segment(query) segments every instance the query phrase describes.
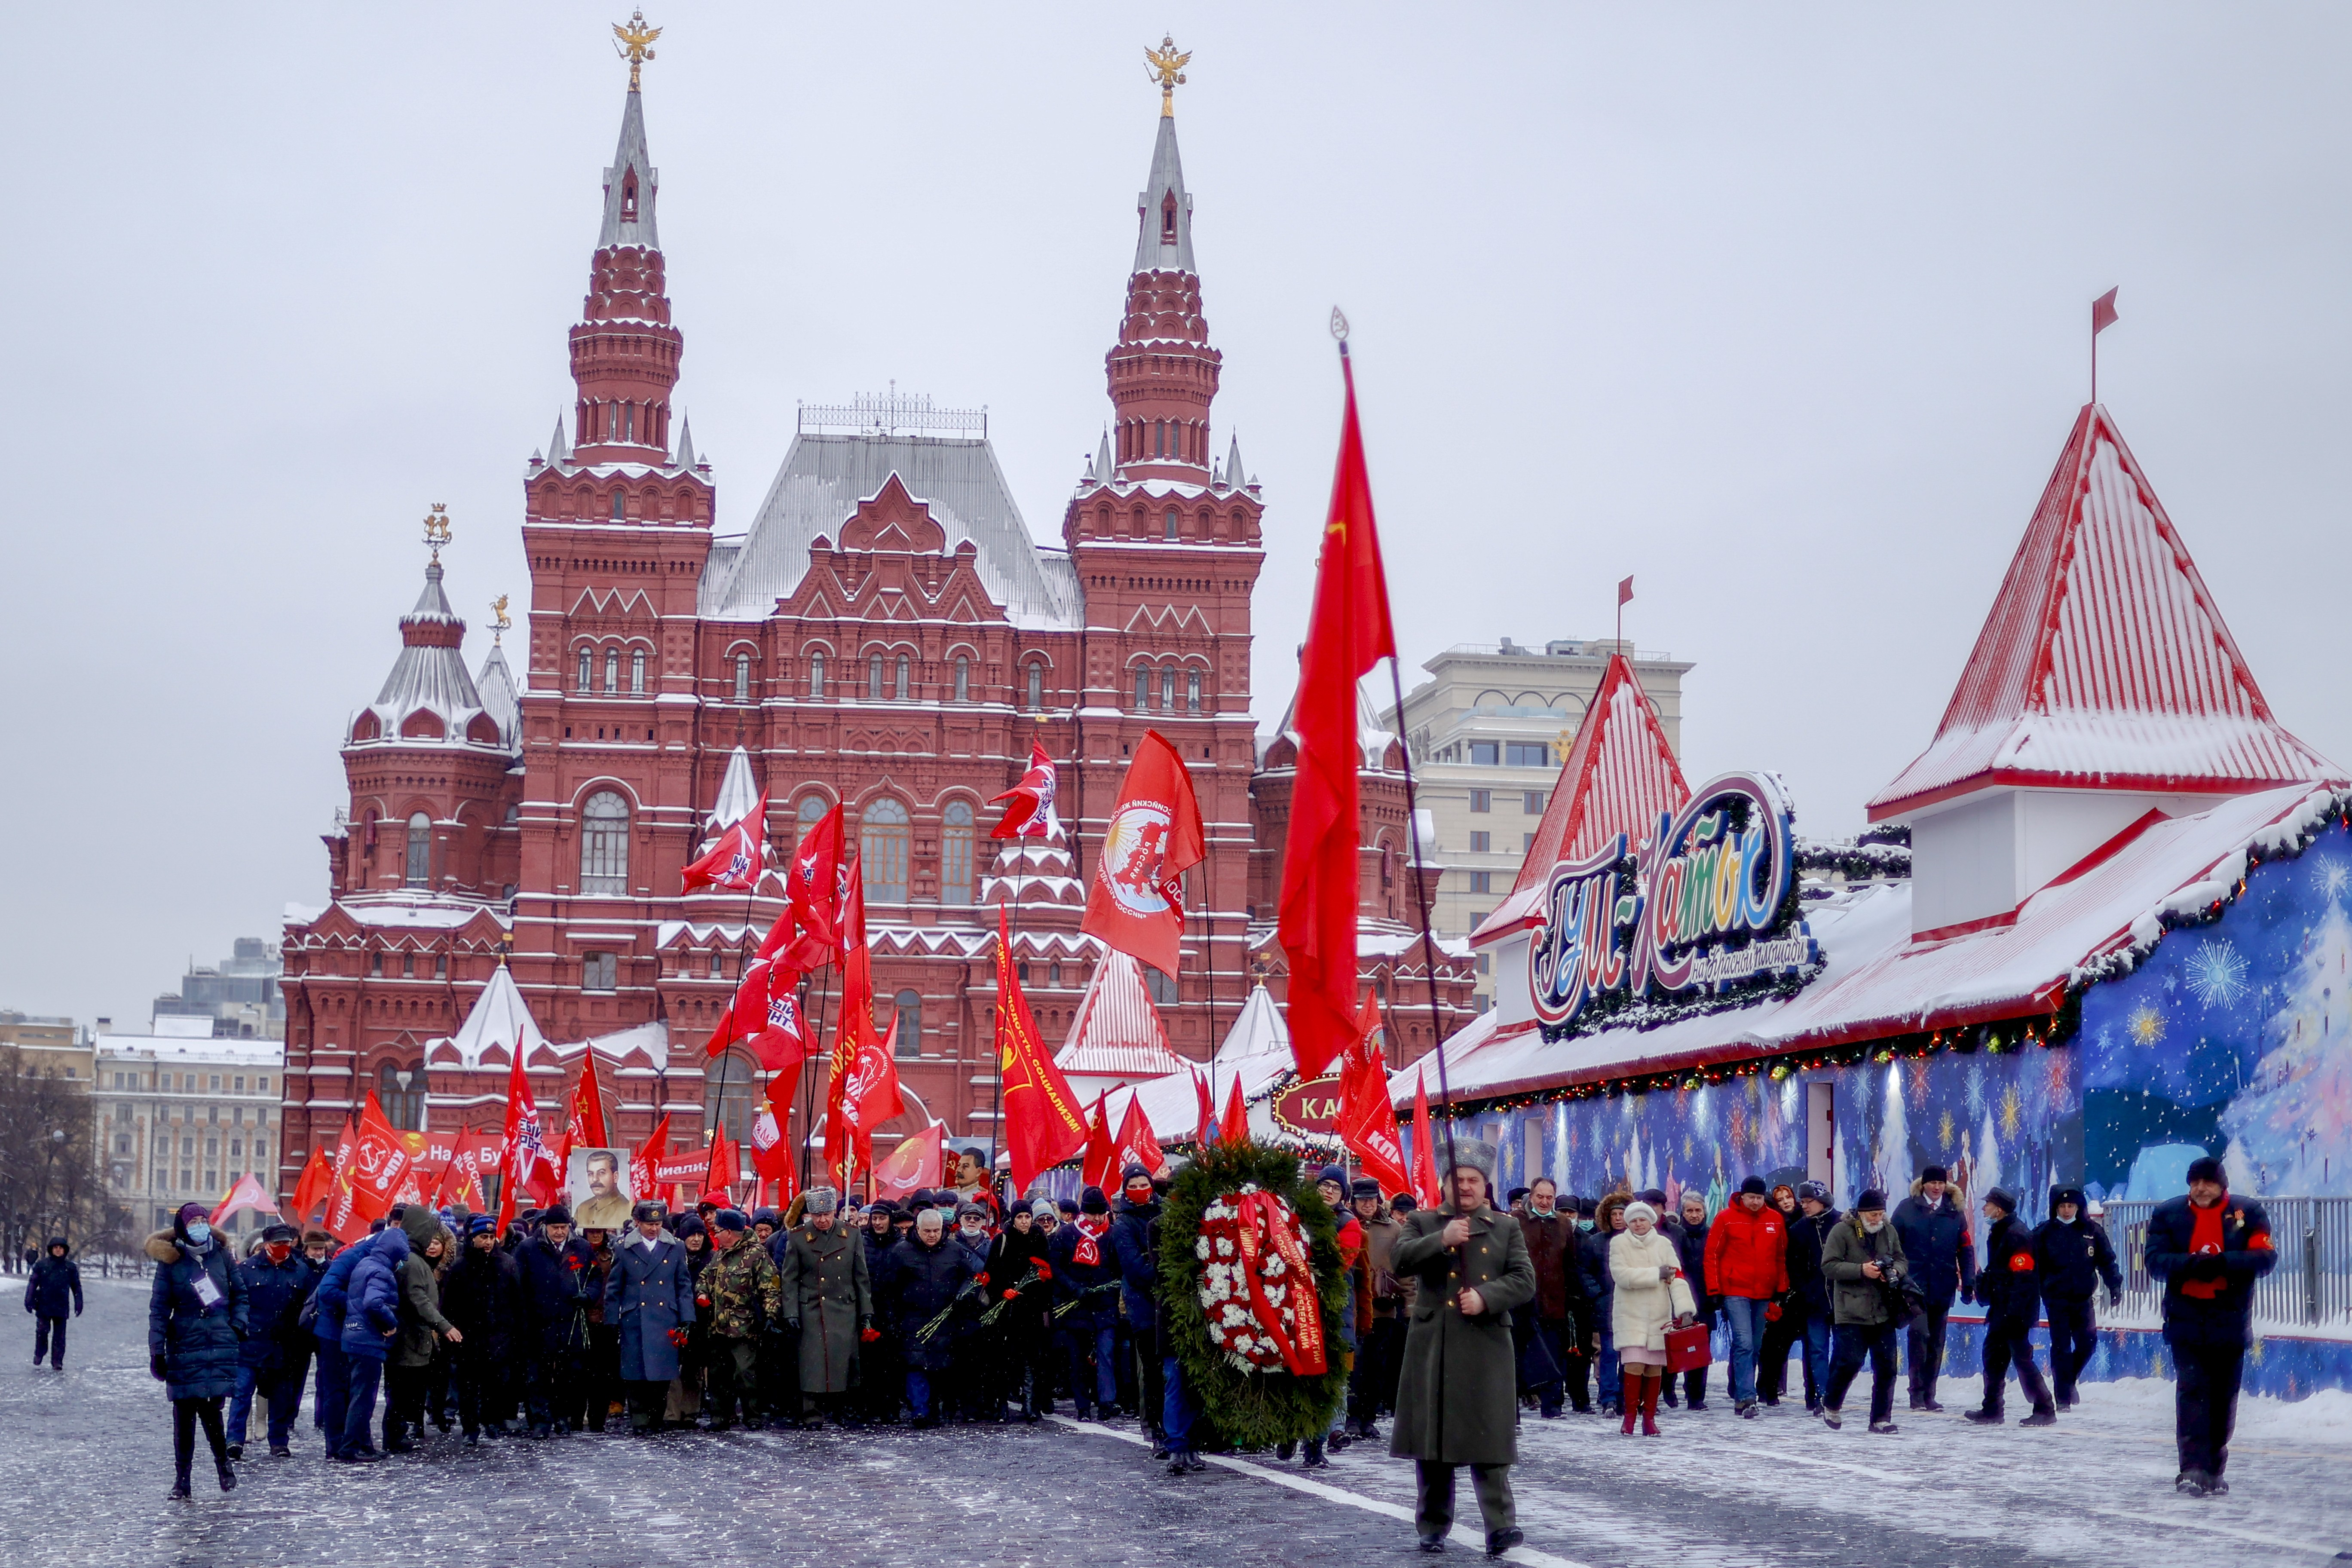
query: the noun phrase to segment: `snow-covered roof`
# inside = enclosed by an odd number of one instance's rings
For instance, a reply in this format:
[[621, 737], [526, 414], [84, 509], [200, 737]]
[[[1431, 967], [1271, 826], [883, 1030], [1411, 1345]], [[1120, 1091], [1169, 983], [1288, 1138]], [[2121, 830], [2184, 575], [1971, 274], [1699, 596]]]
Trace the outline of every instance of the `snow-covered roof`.
[[761, 795], [746, 748], [739, 743], [731, 753], [709, 819], [709, 826], [715, 831], [741, 820], [757, 807]]
[[[446, 746], [510, 752], [520, 751], [520, 736], [513, 720], [487, 710], [485, 700], [463, 665], [461, 646], [466, 626], [451, 606], [442, 588], [443, 569], [436, 558], [425, 568], [424, 587], [414, 608], [399, 621], [403, 647], [374, 702], [354, 714], [346, 732], [346, 745]], [[510, 680], [502, 707], [514, 707]]]
[[[1447, 1076], [1456, 1098], [1486, 1098], [1767, 1056], [1784, 1051], [2048, 1013], [2065, 993], [2158, 941], [2163, 913], [2200, 910], [2221, 899], [2243, 873], [2249, 851], [2295, 847], [2347, 797], [2333, 787], [2294, 785], [2229, 797], [2195, 815], [2168, 818], [2152, 811], [2081, 867], [2026, 898], [2011, 922], [1931, 942], [1913, 939], [1910, 882], [1862, 884], [1806, 905], [1805, 913], [1826, 962], [1822, 973], [1795, 995], [1721, 1012], [1690, 1015], [1649, 1030], [1617, 1027], [1547, 1042], [1531, 1024], [1506, 1026], [1502, 1010], [1485, 1014], [1445, 1043]], [[1409, 1103], [1414, 1083], [1410, 1067], [1390, 1080], [1397, 1103]]]
[[501, 735], [510, 748], [520, 747], [520, 701], [518, 689], [499, 645], [494, 644], [476, 678], [478, 693], [484, 710], [499, 724]]
[[1930, 745], [1868, 805], [1872, 820], [1884, 820], [1991, 784], [2171, 792], [2230, 792], [2297, 782], [2344, 781], [2348, 775], [2287, 731], [2273, 717], [2168, 516], [2102, 405], [2083, 407]]
[[[1262, 1098], [1281, 1076], [1295, 1069], [1287, 1026], [1265, 986], [1256, 985], [1208, 1065], [1184, 1063], [1177, 1071], [1110, 1093], [1105, 1112], [1114, 1131], [1119, 1126], [1130, 1100], [1139, 1100], [1156, 1135], [1161, 1142], [1190, 1139], [1199, 1121], [1196, 1077], [1212, 1084], [1213, 1108], [1221, 1112], [1235, 1079], [1239, 1079], [1245, 1102]], [[1254, 1110], [1254, 1117], [1264, 1117], [1263, 1108]]]
[[[633, 84], [625, 97], [624, 115], [613, 165], [604, 171], [604, 185], [605, 200], [597, 247], [636, 247], [660, 249], [656, 219], [656, 170], [651, 163], [646, 140], [641, 91]], [[633, 169], [637, 176], [634, 216], [625, 214], [627, 173]]]
[[[114, 1033], [97, 1036], [93, 1042], [96, 1061], [138, 1058], [250, 1067], [283, 1066], [285, 1056], [284, 1041], [219, 1037], [210, 1035], [211, 1019], [205, 1017], [205, 1034], [191, 1037], [164, 1033], [140, 1035]], [[156, 1019], [158, 1026], [173, 1020]]]
[[1076, 879], [1066, 833], [1057, 822], [1052, 835], [1041, 837], [1018, 837], [999, 840], [993, 864], [980, 880], [979, 901], [982, 906], [1003, 903], [1082, 906], [1087, 899], [1085, 886]]
[[[1139, 193], [1139, 242], [1133, 268], [1135, 272], [1160, 271], [1198, 273], [1192, 245], [1192, 201], [1184, 186], [1173, 116], [1165, 114], [1160, 121], [1147, 186]], [[1163, 243], [1163, 205], [1172, 201], [1176, 216], [1173, 235]]]
[[485, 1066], [485, 1054], [494, 1047], [500, 1049], [509, 1064], [519, 1045], [527, 1054], [545, 1047], [548, 1042], [532, 1017], [509, 969], [501, 963], [481, 992], [457, 1033], [448, 1039], [463, 1066], [469, 1068]]
[[905, 434], [839, 434], [797, 433], [746, 537], [733, 549], [715, 547], [701, 586], [701, 615], [715, 619], [757, 620], [772, 614], [776, 599], [792, 594], [808, 570], [812, 542], [821, 535], [836, 540], [861, 503], [877, 497], [894, 473], [945, 531], [950, 551], [967, 539], [978, 548], [975, 570], [1015, 626], [1076, 630], [1081, 619], [1082, 596], [1068, 556], [1036, 547], [987, 440]]
[[1171, 1049], [1160, 1016], [1150, 995], [1139, 961], [1113, 948], [1096, 967], [1080, 998], [1068, 1036], [1055, 1058], [1055, 1065], [1066, 1074], [1140, 1079], [1184, 1071], [1185, 1060]]

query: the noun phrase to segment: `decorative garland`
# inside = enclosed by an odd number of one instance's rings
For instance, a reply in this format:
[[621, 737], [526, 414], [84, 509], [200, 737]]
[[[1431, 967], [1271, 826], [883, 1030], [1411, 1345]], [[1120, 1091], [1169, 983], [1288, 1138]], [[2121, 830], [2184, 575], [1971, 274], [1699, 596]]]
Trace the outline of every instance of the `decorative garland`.
[[[1249, 1449], [1316, 1436], [1328, 1431], [1345, 1396], [1349, 1364], [1339, 1332], [1347, 1295], [1332, 1213], [1305, 1184], [1296, 1152], [1256, 1143], [1219, 1143], [1212, 1144], [1179, 1174], [1162, 1209], [1160, 1269], [1163, 1297], [1170, 1304], [1170, 1337], [1188, 1385], [1223, 1439]], [[1276, 1307], [1289, 1326], [1310, 1298], [1320, 1316], [1326, 1371], [1303, 1376], [1289, 1371], [1279, 1346], [1250, 1327], [1256, 1321], [1244, 1310], [1242, 1323], [1223, 1322], [1235, 1289], [1247, 1293], [1250, 1280], [1238, 1268], [1238, 1198], [1246, 1193], [1268, 1194], [1282, 1205], [1276, 1212], [1298, 1226], [1314, 1279], [1311, 1297], [1286, 1268], [1268, 1276], [1264, 1254], [1255, 1268], [1259, 1283], [1281, 1288]], [[1219, 1239], [1235, 1244], [1235, 1260], [1219, 1256]], [[1214, 1329], [1205, 1305], [1213, 1299], [1220, 1322]], [[1221, 1283], [1227, 1296], [1213, 1296]]]

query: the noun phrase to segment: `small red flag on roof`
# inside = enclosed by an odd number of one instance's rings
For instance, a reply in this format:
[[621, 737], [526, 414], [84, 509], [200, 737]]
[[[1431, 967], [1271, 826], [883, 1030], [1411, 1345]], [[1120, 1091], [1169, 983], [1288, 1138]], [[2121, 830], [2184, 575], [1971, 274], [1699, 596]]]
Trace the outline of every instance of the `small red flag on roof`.
[[1619, 582], [1617, 593], [1617, 604], [1621, 606], [1633, 601], [1634, 597], [1634, 577], [1630, 575]]
[[990, 805], [1003, 804], [1006, 809], [991, 833], [992, 838], [1004, 839], [1021, 837], [1036, 837], [1050, 839], [1058, 834], [1060, 826], [1056, 815], [1057, 771], [1041, 745], [1033, 741], [1033, 753], [1028, 770], [1014, 787], [991, 799]]
[[2092, 302], [2092, 331], [2095, 336], [2119, 319], [2116, 302], [2120, 288], [2112, 288]]

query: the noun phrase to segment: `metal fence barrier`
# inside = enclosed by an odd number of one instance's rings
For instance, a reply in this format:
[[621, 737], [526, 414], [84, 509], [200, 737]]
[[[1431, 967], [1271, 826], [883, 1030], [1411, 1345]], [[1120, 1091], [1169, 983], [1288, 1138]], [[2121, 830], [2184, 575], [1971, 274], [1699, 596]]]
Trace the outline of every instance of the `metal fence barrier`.
[[[2253, 1314], [2258, 1324], [2275, 1331], [2315, 1330], [2332, 1334], [2352, 1333], [2352, 1197], [2286, 1197], [2259, 1199], [2269, 1218], [2278, 1265], [2257, 1285]], [[2146, 1262], [2147, 1227], [2155, 1202], [2106, 1202], [2104, 1223], [2117, 1251], [2125, 1285], [2124, 1314], [2153, 1320], [2160, 1317], [2164, 1281], [2148, 1272]]]

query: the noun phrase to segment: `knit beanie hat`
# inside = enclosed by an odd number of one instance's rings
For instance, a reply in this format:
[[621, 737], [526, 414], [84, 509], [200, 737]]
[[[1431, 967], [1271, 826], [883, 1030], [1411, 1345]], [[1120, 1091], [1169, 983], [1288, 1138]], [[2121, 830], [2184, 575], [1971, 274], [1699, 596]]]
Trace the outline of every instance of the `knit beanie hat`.
[[1654, 1226], [1658, 1217], [1657, 1211], [1647, 1202], [1637, 1199], [1624, 1206], [1624, 1214], [1629, 1226], [1635, 1217], [1645, 1217]]
[[1742, 1181], [1738, 1190], [1741, 1195], [1750, 1194], [1763, 1195], [1769, 1191], [1765, 1180], [1760, 1175], [1749, 1175]]
[[2209, 1181], [2227, 1186], [2227, 1179], [2221, 1161], [2210, 1155], [2192, 1161], [2188, 1169], [2187, 1178], [2188, 1182]]

